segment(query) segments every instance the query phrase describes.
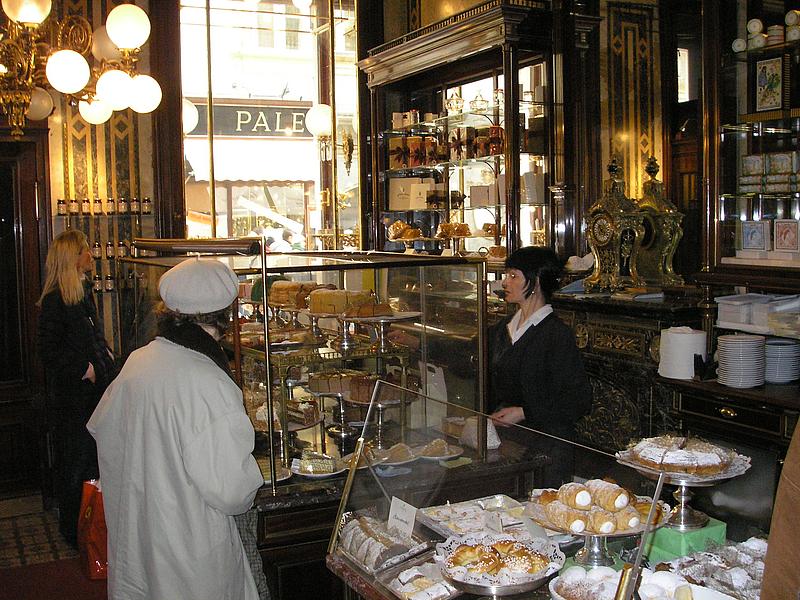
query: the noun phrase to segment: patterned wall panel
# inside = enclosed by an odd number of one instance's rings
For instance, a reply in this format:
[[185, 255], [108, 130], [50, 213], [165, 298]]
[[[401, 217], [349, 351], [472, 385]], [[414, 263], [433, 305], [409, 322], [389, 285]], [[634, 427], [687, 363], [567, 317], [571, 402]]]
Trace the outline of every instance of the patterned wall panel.
[[601, 34], [601, 71], [604, 75], [601, 85], [603, 164], [607, 164], [613, 155], [623, 164], [628, 196], [640, 198], [642, 182], [645, 178], [644, 167], [648, 158], [653, 155], [662, 163], [662, 141], [660, 67], [660, 55], [657, 1], [636, 2], [604, 2], [601, 8], [603, 18]]

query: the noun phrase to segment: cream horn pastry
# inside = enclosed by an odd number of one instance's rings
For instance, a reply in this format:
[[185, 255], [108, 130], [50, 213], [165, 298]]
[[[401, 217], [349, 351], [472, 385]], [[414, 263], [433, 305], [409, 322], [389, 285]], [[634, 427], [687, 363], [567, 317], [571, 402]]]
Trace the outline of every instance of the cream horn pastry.
[[623, 531], [633, 529], [640, 525], [642, 521], [640, 514], [634, 507], [630, 505], [615, 513], [614, 513], [618, 530]]
[[558, 491], [558, 500], [570, 507], [581, 510], [588, 510], [592, 505], [592, 494], [588, 488], [582, 484], [573, 482], [567, 483], [561, 486]]
[[587, 526], [587, 522], [586, 513], [571, 508], [557, 500], [549, 503], [545, 507], [545, 513], [552, 524], [562, 529], [576, 534], [584, 531]]
[[605, 510], [594, 505], [589, 512], [589, 529], [596, 533], [605, 534], [612, 534], [617, 528], [617, 524], [615, 514]]
[[608, 511], [616, 512], [628, 506], [630, 499], [628, 492], [616, 484], [606, 481], [598, 479], [587, 480], [585, 484], [591, 493], [595, 504]]

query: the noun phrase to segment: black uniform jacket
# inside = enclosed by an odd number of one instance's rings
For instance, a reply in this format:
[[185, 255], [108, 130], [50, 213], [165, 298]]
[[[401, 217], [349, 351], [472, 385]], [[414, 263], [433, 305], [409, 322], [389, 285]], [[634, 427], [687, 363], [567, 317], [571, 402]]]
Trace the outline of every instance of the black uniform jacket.
[[530, 326], [516, 344], [512, 344], [507, 327], [513, 315], [504, 319], [489, 329], [490, 379], [490, 411], [509, 406], [520, 406], [524, 409], [525, 417], [524, 425], [556, 436], [575, 439], [575, 422], [590, 411], [591, 403], [591, 388], [585, 373], [581, 357], [575, 343], [574, 333], [554, 314], [550, 314], [535, 326]]

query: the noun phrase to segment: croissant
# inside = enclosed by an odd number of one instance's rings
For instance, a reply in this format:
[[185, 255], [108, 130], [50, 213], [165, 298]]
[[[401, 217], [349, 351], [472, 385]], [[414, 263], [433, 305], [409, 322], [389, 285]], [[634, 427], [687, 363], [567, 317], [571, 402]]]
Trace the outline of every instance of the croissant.
[[617, 528], [617, 523], [615, 518], [615, 514], [595, 506], [589, 511], [589, 528], [596, 533], [605, 534], [613, 533]]
[[640, 514], [634, 507], [629, 505], [615, 514], [616, 519], [617, 529], [621, 531], [632, 529], [637, 527], [642, 521]]
[[549, 503], [545, 507], [545, 512], [549, 520], [557, 527], [574, 533], [582, 533], [586, 528], [587, 524], [585, 514], [572, 508], [557, 500]]
[[613, 512], [617, 512], [627, 506], [630, 500], [629, 494], [622, 487], [604, 480], [595, 479], [587, 481], [585, 485], [591, 493], [595, 504], [606, 510]]
[[583, 510], [588, 510], [592, 504], [592, 495], [588, 488], [582, 484], [573, 482], [562, 485], [557, 492], [558, 500], [572, 508]]
[[553, 489], [544, 489], [539, 496], [536, 497], [536, 500], [539, 504], [544, 505], [548, 504], [553, 501], [558, 500], [558, 491]]

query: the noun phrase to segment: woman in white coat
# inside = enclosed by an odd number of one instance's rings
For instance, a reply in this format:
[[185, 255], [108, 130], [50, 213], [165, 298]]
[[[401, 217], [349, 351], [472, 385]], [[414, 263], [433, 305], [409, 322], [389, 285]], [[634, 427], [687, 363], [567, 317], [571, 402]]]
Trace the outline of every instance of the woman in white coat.
[[105, 513], [108, 530], [109, 568], [108, 591], [110, 600], [258, 600], [258, 593], [233, 516], [249, 509], [264, 479], [253, 457], [254, 430], [243, 408], [241, 391], [231, 378], [227, 360], [218, 342], [228, 323], [230, 305], [238, 292], [237, 276], [223, 263], [213, 260], [188, 259], [163, 275], [158, 286], [165, 307], [159, 319], [158, 336], [146, 346], [132, 353], [114, 383], [109, 387], [87, 425], [97, 443]]

